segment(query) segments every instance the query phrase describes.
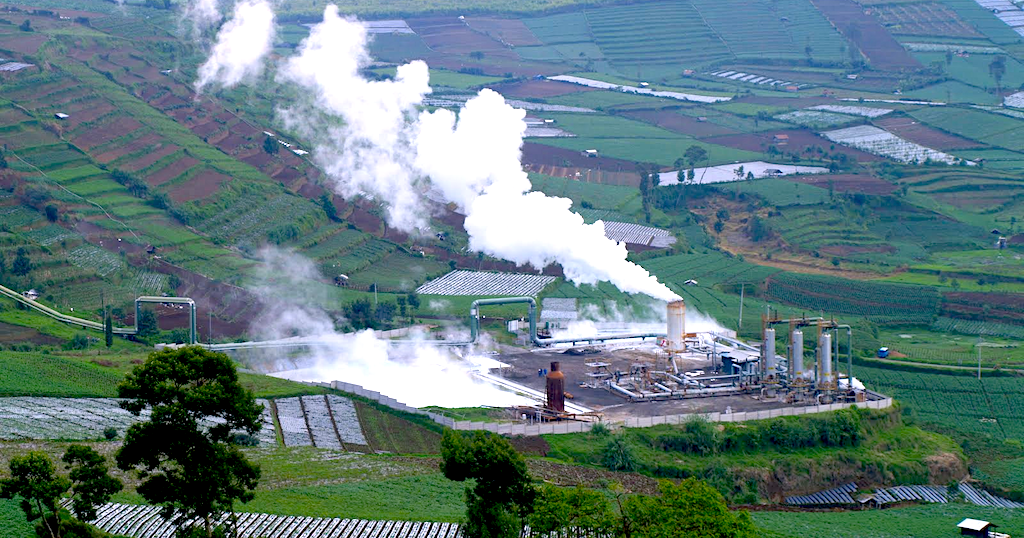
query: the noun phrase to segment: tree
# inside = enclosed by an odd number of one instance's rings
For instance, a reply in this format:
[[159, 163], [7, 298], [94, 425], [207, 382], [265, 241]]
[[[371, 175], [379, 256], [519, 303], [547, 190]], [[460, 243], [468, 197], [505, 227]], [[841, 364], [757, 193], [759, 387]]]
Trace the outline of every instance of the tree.
[[24, 32], [31, 32], [33, 31], [30, 20], [26, 19], [19, 25], [19, 29]]
[[45, 206], [45, 215], [48, 221], [52, 223], [58, 221], [59, 214], [57, 206], [53, 204], [49, 204]]
[[421, 304], [420, 299], [416, 293], [412, 292], [407, 295], [407, 301], [411, 309], [415, 311], [419, 308]]
[[1001, 93], [1001, 81], [1006, 71], [1006, 58], [1002, 55], [998, 55], [989, 63], [989, 68], [990, 74], [993, 78], [996, 84], [996, 89], [997, 93]]
[[7, 272], [5, 271], [7, 270], [6, 265], [6, 259], [2, 252], [0, 252], [0, 275], [2, 275]]
[[328, 218], [333, 221], [337, 221], [340, 220], [336, 207], [330, 195], [325, 193], [320, 196], [320, 204]]
[[534, 510], [529, 519], [530, 529], [542, 535], [548, 535], [555, 533], [559, 536], [567, 536], [575, 530], [590, 531], [600, 535], [612, 530], [614, 523], [614, 517], [607, 499], [599, 492], [578, 487], [566, 488], [545, 484], [539, 492], [534, 505]]
[[144, 310], [141, 310], [138, 321], [137, 320], [138, 335], [142, 337], [147, 337], [156, 335], [159, 332], [156, 315], [150, 310]]
[[0, 169], [7, 169], [9, 165], [5, 157], [1, 152], [0, 154]]
[[398, 306], [399, 311], [399, 315], [404, 318], [407, 314], [407, 300], [405, 296], [398, 296], [396, 299]]
[[[709, 153], [702, 147], [698, 145], [692, 145], [684, 152], [684, 156], [692, 168], [698, 163], [708, 160], [709, 162]], [[701, 179], [702, 181], [704, 172], [701, 173]]]
[[678, 484], [661, 480], [659, 487], [662, 496], [644, 498], [646, 502], [636, 503], [629, 510], [635, 518], [636, 534], [649, 538], [755, 538], [757, 530], [747, 512], [730, 512], [721, 494], [705, 482], [689, 477]]
[[111, 496], [123, 488], [122, 482], [118, 479], [109, 475], [106, 459], [92, 448], [81, 445], [71, 445], [62, 458], [70, 471], [69, 475], [72, 485], [72, 497], [74, 501], [72, 508], [75, 517], [82, 521], [90, 521], [95, 519], [97, 510], [100, 506], [108, 502]]
[[138, 417], [145, 408], [151, 408], [150, 420], [131, 425], [126, 433], [123, 446], [116, 454], [117, 466], [123, 470], [137, 470], [142, 481], [137, 490], [149, 503], [161, 505], [163, 518], [173, 519], [180, 529], [195, 517], [207, 536], [213, 536], [213, 524], [223, 513], [232, 511], [235, 501], [250, 501], [260, 476], [260, 467], [248, 461], [238, 447], [230, 443], [233, 430], [253, 435], [261, 428], [260, 415], [263, 407], [256, 403], [252, 393], [241, 385], [234, 365], [227, 355], [211, 352], [196, 345], [173, 350], [169, 349], [152, 353], [145, 363], [134, 368], [118, 386], [118, 396], [127, 399], [120, 405]]
[[16, 257], [12, 265], [12, 273], [17, 276], [26, 276], [32, 269], [32, 265], [31, 261], [28, 257], [26, 249], [23, 247], [19, 247], [17, 251]]
[[10, 478], [0, 480], [0, 498], [11, 499], [15, 496], [21, 497], [20, 505], [29, 523], [41, 518], [48, 535], [54, 538], [59, 538], [59, 530], [55, 522], [60, 496], [71, 487], [71, 480], [57, 475], [55, 466], [44, 451], [32, 451], [22, 456], [15, 456], [10, 461]]
[[266, 136], [263, 142], [263, 150], [268, 154], [272, 155], [278, 153], [279, 149], [279, 145], [273, 137]]
[[448, 480], [459, 481], [473, 480], [474, 484], [465, 488], [467, 515], [462, 534], [468, 538], [518, 538], [522, 531], [524, 519], [531, 513], [536, 494], [523, 458], [506, 439], [494, 434], [479, 431], [472, 435], [445, 429], [441, 446], [441, 471]]
[[639, 189], [641, 197], [642, 208], [647, 222], [649, 223], [651, 219], [651, 205], [654, 194], [654, 189], [657, 185], [658, 170], [655, 165], [648, 167], [642, 164], [638, 166], [638, 172], [640, 176]]

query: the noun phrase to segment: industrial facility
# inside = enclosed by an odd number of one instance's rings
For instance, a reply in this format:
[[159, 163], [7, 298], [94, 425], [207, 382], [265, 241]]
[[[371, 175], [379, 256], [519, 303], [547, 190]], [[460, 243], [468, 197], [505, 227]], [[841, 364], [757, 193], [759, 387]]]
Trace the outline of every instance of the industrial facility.
[[534, 348], [504, 353], [497, 357], [504, 367], [480, 376], [487, 381], [531, 397], [539, 402], [534, 408], [517, 408], [517, 416], [529, 420], [583, 420], [616, 419], [628, 416], [654, 416], [687, 413], [749, 411], [795, 406], [867, 401], [883, 397], [866, 390], [852, 375], [852, 332], [850, 327], [822, 317], [781, 318], [771, 313], [762, 316], [762, 341], [753, 346], [729, 334], [686, 331], [686, 305], [681, 299], [667, 304], [665, 333], [604, 334], [588, 338], [550, 340], [530, 334]]

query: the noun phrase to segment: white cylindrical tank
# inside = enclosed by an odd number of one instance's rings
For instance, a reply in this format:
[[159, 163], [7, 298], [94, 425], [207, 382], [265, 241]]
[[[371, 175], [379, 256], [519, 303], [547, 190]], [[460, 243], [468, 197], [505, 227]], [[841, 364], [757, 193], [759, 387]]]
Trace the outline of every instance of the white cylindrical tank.
[[666, 351], [670, 353], [680, 353], [685, 351], [685, 344], [684, 340], [685, 332], [685, 302], [681, 299], [667, 303], [667, 324]]
[[826, 333], [821, 335], [819, 357], [820, 364], [821, 380], [824, 382], [829, 382], [833, 381], [832, 376], [832, 341], [831, 334]]
[[793, 331], [792, 335], [791, 350], [791, 368], [794, 378], [799, 378], [803, 377], [804, 370], [803, 361], [803, 334], [801, 330], [798, 329]]
[[776, 332], [774, 328], [767, 328], [765, 331], [765, 340], [762, 347], [763, 353], [762, 359], [766, 366], [766, 370], [769, 375], [775, 375], [777, 366], [776, 355]]

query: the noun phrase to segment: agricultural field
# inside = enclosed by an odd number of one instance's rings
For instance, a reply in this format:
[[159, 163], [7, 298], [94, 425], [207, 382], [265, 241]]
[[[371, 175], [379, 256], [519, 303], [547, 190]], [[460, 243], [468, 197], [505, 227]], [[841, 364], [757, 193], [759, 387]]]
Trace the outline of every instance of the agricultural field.
[[417, 293], [428, 295], [453, 296], [535, 296], [556, 279], [554, 277], [537, 275], [479, 272], [461, 270], [448, 273], [417, 288]]
[[766, 286], [765, 295], [775, 301], [808, 307], [814, 311], [866, 317], [880, 324], [909, 324], [918, 323], [930, 325], [938, 313], [940, 295], [934, 288], [839, 279], [834, 277], [800, 274], [787, 272], [771, 276]]
[[962, 160], [952, 155], [905, 140], [882, 129], [870, 126], [858, 126], [824, 132], [823, 135], [829, 140], [875, 154], [893, 159], [903, 163], [914, 163], [937, 162], [951, 165], [961, 164]]

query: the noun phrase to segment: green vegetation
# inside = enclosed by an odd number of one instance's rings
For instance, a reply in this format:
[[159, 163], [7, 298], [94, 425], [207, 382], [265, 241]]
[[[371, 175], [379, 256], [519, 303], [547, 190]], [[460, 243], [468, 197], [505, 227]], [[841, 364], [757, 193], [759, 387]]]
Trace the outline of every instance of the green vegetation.
[[[816, 484], [817, 477], [842, 468], [844, 475], [854, 479], [858, 469], [881, 473], [897, 483], [928, 483], [945, 477], [935, 476], [922, 460], [932, 454], [962, 454], [951, 439], [901, 423], [898, 408], [882, 411], [851, 410], [820, 416], [790, 417], [736, 424], [723, 424], [724, 429], [696, 420], [679, 426], [661, 426], [623, 430], [615, 434], [544, 435], [551, 447], [549, 456], [575, 463], [607, 466], [613, 470], [635, 470], [651, 476], [673, 478], [698, 477], [707, 481], [734, 503], [754, 503], [771, 495], [773, 480], [747, 472], [751, 468], [767, 471], [766, 475], [805, 480], [808, 489], [829, 487], [830, 483]], [[956, 468], [941, 471], [955, 474]], [[849, 461], [858, 462], [851, 469]]]
[[961, 504], [931, 504], [924, 506], [879, 510], [840, 512], [754, 512], [752, 516], [756, 524], [776, 536], [797, 538], [807, 536], [830, 538], [944, 538], [955, 534], [957, 524], [965, 518], [975, 518], [992, 522], [1005, 529], [1024, 524], [1024, 515], [1018, 511]]

